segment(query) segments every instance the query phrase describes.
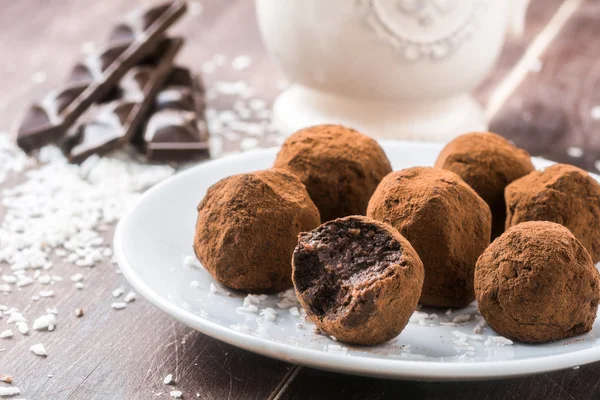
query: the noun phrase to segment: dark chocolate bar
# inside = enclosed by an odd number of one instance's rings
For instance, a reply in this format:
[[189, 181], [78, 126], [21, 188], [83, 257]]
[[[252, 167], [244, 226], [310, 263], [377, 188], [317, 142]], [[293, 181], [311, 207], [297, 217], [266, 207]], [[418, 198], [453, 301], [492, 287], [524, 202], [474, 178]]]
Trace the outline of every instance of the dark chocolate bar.
[[154, 110], [148, 121], [143, 134], [143, 144], [147, 158], [152, 161], [184, 161], [209, 155], [208, 134], [205, 117], [204, 88], [198, 77], [194, 75], [186, 68], [176, 67], [171, 73], [165, 86], [156, 96]]
[[30, 151], [60, 139], [74, 123], [93, 103], [104, 100], [108, 96], [122, 77], [146, 56], [154, 51], [161, 41], [165, 31], [185, 13], [187, 6], [185, 0], [174, 0], [168, 3], [135, 12], [126, 23], [122, 23], [114, 28], [106, 44], [102, 49], [74, 67], [72, 74], [64, 86], [48, 94], [42, 102], [33, 105], [27, 113], [17, 133], [17, 144], [26, 151]]
[[83, 117], [84, 122], [78, 125], [74, 131], [69, 132], [63, 147], [67, 153], [70, 162], [80, 163], [92, 154], [102, 154], [128, 144], [134, 134], [138, 130], [150, 111], [157, 93], [164, 84], [173, 68], [173, 60], [183, 44], [183, 38], [165, 38], [161, 42], [153, 55], [148, 57], [144, 63], [130, 69], [119, 83], [116, 96], [92, 107], [89, 112], [90, 116]]

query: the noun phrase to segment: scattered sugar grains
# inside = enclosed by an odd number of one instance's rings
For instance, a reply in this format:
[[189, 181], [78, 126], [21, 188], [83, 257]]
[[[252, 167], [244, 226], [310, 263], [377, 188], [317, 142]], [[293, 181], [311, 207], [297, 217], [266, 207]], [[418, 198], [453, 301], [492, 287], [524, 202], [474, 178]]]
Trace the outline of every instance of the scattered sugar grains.
[[174, 398], [181, 398], [182, 396], [182, 392], [178, 390], [172, 390], [174, 391], [170, 391], [170, 396]]
[[174, 384], [173, 378], [172, 374], [169, 374], [164, 378], [163, 383], [163, 384], [167, 385]]
[[30, 347], [30, 351], [39, 356], [47, 356], [47, 352], [45, 348], [42, 343], [38, 343], [38, 344], [33, 345]]

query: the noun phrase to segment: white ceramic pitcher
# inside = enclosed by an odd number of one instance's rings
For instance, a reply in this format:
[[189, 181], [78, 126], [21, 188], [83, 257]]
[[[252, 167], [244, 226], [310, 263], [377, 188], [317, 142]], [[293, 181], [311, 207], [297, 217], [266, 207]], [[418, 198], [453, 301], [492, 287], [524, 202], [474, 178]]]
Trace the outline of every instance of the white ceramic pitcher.
[[486, 129], [487, 124], [481, 107], [469, 94], [484, 78], [493, 66], [502, 47], [506, 31], [521, 34], [528, 0], [256, 0], [256, 10], [260, 29], [266, 46], [293, 85], [277, 98], [273, 111], [274, 122], [283, 131], [289, 133], [306, 126], [323, 123], [339, 123], [351, 126], [375, 137], [432, 140], [447, 140], [463, 132]]

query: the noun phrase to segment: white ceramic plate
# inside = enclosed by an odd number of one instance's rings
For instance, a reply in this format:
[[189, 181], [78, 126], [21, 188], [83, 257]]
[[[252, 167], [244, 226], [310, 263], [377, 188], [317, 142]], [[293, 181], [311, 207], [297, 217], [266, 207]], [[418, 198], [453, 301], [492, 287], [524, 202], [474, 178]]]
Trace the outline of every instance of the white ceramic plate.
[[[517, 344], [501, 346], [496, 342], [485, 344], [489, 336], [497, 335], [487, 327], [479, 338], [472, 333], [476, 323], [475, 306], [462, 310], [453, 310], [449, 316], [444, 311], [420, 310], [435, 315], [423, 320], [424, 314], [418, 314], [397, 338], [383, 345], [372, 347], [345, 346], [313, 331], [313, 326], [276, 305], [280, 299], [274, 294], [257, 305], [259, 310], [269, 307], [277, 311], [275, 321], [270, 321], [256, 313], [241, 312], [235, 308], [242, 306], [245, 294], [227, 292], [219, 286], [216, 294], [209, 290], [213, 280], [203, 268], [191, 268], [183, 265], [184, 256], [193, 255], [192, 245], [197, 205], [210, 185], [227, 176], [271, 167], [277, 149], [267, 149], [242, 154], [205, 163], [181, 173], [149, 190], [119, 223], [115, 236], [116, 257], [125, 276], [138, 292], [160, 309], [192, 328], [238, 347], [271, 357], [318, 368], [348, 373], [399, 379], [447, 380], [485, 379], [525, 375], [572, 367], [600, 360], [600, 319], [591, 332], [577, 338], [536, 346]], [[442, 145], [410, 142], [381, 142], [395, 170], [416, 165], [432, 165]], [[452, 326], [451, 322], [459, 314], [470, 314], [470, 321]], [[536, 167], [551, 165], [547, 160], [535, 159]], [[460, 332], [471, 335], [464, 340]]]

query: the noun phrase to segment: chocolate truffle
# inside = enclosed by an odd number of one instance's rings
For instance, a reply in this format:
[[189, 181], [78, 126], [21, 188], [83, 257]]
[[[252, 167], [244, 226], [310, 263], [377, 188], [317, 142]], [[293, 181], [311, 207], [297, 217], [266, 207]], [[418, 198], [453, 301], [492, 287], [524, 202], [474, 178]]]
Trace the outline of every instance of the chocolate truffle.
[[361, 216], [352, 216], [325, 223], [313, 231], [301, 234], [293, 256], [293, 280], [298, 298], [307, 313], [307, 317], [321, 329], [338, 340], [353, 344], [372, 345], [387, 341], [395, 337], [403, 330], [416, 307], [423, 283], [423, 265], [417, 254], [408, 241], [389, 225]]
[[273, 169], [231, 176], [220, 181], [209, 188], [205, 197], [198, 206], [198, 214], [194, 242], [195, 253], [204, 266], [218, 282], [234, 289], [252, 292], [277, 292], [292, 286], [291, 275], [291, 258], [299, 233], [313, 229], [319, 225], [320, 219], [318, 211], [301, 182], [293, 175], [285, 171]]
[[323, 222], [350, 215], [364, 215], [370, 198], [382, 178], [393, 170], [384, 152], [376, 141], [352, 129], [334, 125], [321, 125], [300, 130], [289, 137], [284, 143], [273, 166], [285, 169], [295, 174], [304, 183], [310, 196], [319, 210]]
[[505, 192], [507, 208], [506, 228], [510, 227], [525, 221], [548, 221], [560, 224], [568, 228], [575, 236], [589, 251], [594, 262], [600, 261], [600, 184], [585, 171], [574, 166], [562, 164], [557, 164], [540, 171], [535, 171], [509, 185]]
[[381, 182], [369, 203], [367, 216], [388, 223], [398, 230], [411, 244], [420, 256], [425, 268], [425, 279], [420, 300], [426, 306], [459, 308], [469, 305], [475, 298], [473, 286], [474, 270], [477, 259], [490, 243], [491, 215], [488, 205], [457, 175], [447, 170], [425, 167], [414, 167], [389, 174]]
[[482, 132], [484, 133], [471, 133], [460, 136], [452, 141], [442, 150], [436, 162], [435, 167], [446, 169], [458, 174], [490, 207], [492, 214], [492, 239], [504, 232], [506, 216], [506, 209], [504, 195], [505, 186], [517, 179], [535, 170], [529, 155], [526, 151], [515, 146], [504, 138], [494, 133]]
[[477, 262], [475, 277], [475, 287], [479, 309], [487, 322], [496, 332], [508, 338], [528, 343], [541, 343], [570, 337], [590, 331], [595, 320], [600, 297], [600, 276], [593, 263], [589, 253], [567, 228], [551, 222], [527, 222], [512, 227], [490, 245]]

